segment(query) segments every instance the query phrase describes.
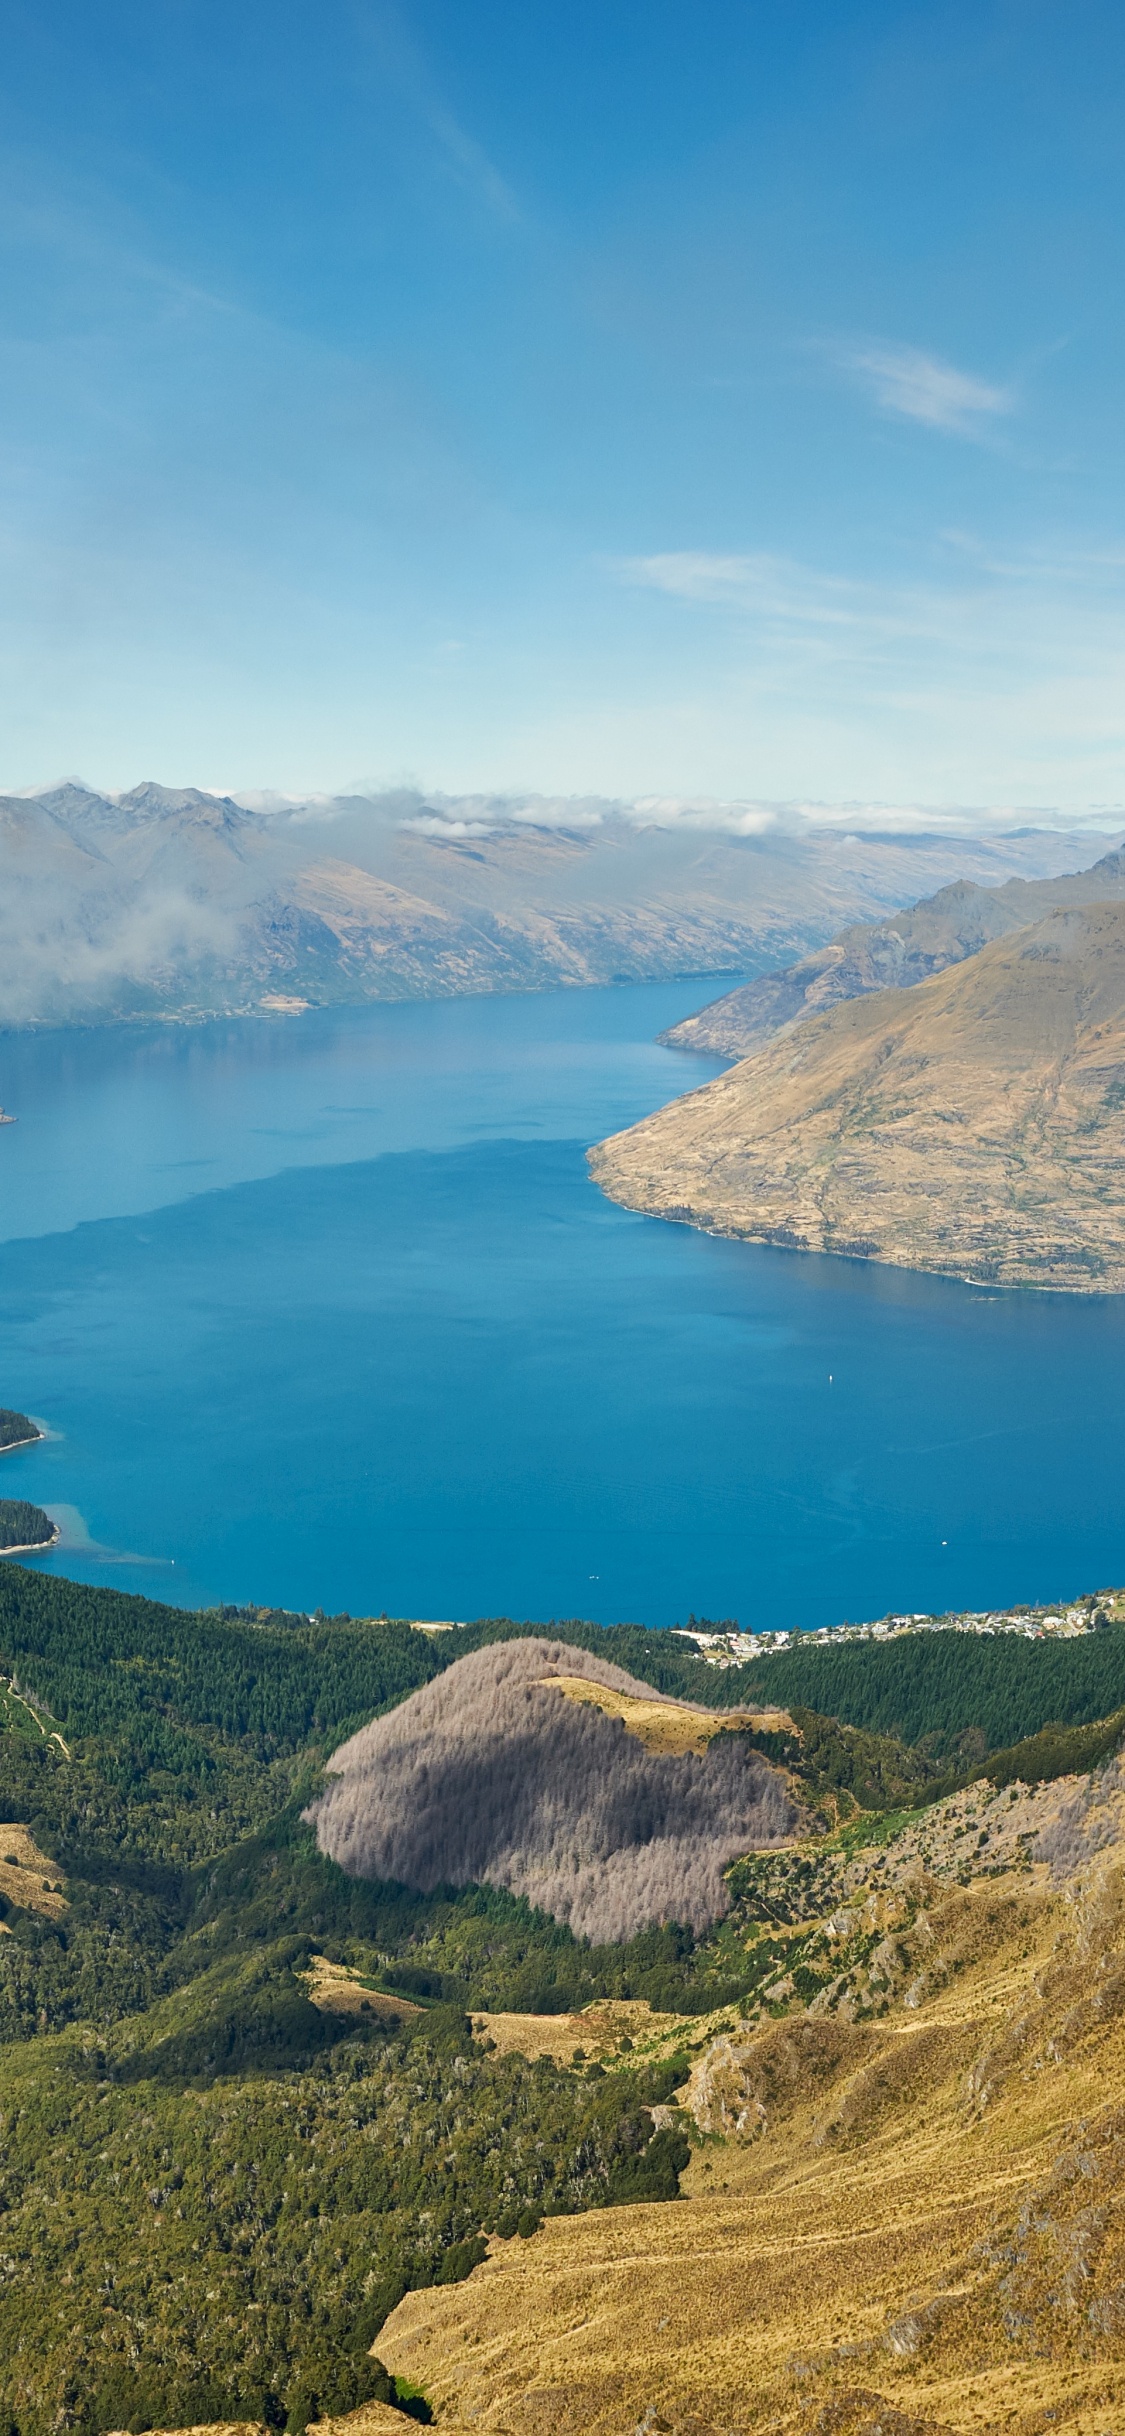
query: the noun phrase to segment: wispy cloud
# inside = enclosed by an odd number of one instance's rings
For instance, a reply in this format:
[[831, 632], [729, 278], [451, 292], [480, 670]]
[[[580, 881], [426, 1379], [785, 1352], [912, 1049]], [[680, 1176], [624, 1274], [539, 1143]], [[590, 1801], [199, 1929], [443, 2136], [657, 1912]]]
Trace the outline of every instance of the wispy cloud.
[[621, 807], [623, 817], [635, 825], [678, 828], [745, 837], [760, 836], [788, 823], [789, 807], [741, 800], [726, 801], [708, 797], [665, 796], [642, 796]]
[[947, 532], [940, 537], [948, 569], [944, 582], [936, 568], [930, 579], [897, 584], [840, 575], [775, 553], [678, 550], [622, 559], [614, 567], [619, 580], [699, 606], [724, 610], [762, 634], [838, 656], [896, 647], [911, 640], [940, 643], [972, 664], [1004, 654], [1021, 642], [1049, 651], [1053, 657], [1089, 654], [1092, 627], [1116, 647], [1120, 626], [1125, 549], [1110, 543], [1095, 551], [1073, 547], [998, 554], [971, 534]]
[[[755, 798], [789, 795], [784, 773], [794, 766], [792, 737], [801, 734], [808, 794], [954, 803], [1067, 801], [1075, 810], [1120, 801], [1120, 649], [1123, 573], [1114, 536], [1093, 552], [1068, 544], [1000, 554], [959, 535], [941, 538], [924, 576], [908, 581], [850, 577], [764, 552], [669, 551], [619, 562], [618, 578], [661, 596], [697, 629], [697, 641], [678, 635], [674, 647], [699, 663], [711, 720], [737, 712], [754, 744]], [[771, 759], [772, 738], [784, 738], [783, 750]]]
[[450, 172], [461, 186], [484, 203], [497, 218], [513, 221], [521, 217], [514, 191], [493, 164], [482, 146], [460, 124], [442, 102], [422, 95], [421, 100], [427, 124]]
[[399, 823], [402, 828], [441, 838], [492, 836], [504, 830], [519, 827], [546, 830], [588, 831], [598, 828], [614, 806], [605, 798], [502, 794], [451, 797], [433, 791], [419, 809], [410, 811]]
[[482, 206], [495, 220], [514, 222], [521, 218], [519, 200], [478, 139], [467, 130], [448, 105], [434, 77], [427, 58], [398, 9], [382, 0], [376, 7], [360, 7], [355, 20], [359, 34], [391, 88], [395, 89], [426, 131], [446, 173], [472, 201]]
[[848, 580], [805, 568], [793, 561], [771, 553], [717, 553], [702, 551], [673, 551], [619, 561], [618, 573], [629, 582], [697, 604], [708, 604], [765, 617], [780, 625], [810, 627], [850, 626], [868, 611], [860, 587]]
[[627, 578], [648, 587], [686, 599], [707, 602], [729, 602], [745, 596], [777, 563], [763, 554], [716, 553], [701, 551], [676, 551], [631, 558], [621, 562], [620, 570]]
[[881, 410], [956, 436], [975, 437], [992, 421], [1013, 411], [1015, 400], [1011, 389], [988, 382], [920, 349], [905, 345], [874, 344], [841, 352], [837, 361], [866, 387]]

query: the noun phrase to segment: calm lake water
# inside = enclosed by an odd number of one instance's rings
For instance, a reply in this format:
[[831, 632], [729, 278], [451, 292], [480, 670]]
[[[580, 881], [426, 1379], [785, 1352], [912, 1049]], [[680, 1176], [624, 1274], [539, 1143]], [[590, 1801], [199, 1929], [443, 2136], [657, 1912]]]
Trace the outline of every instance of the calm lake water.
[[20, 1122], [0, 1132], [0, 1397], [47, 1422], [50, 1442], [0, 1463], [0, 1489], [41, 1502], [62, 1519], [65, 1543], [44, 1567], [187, 1604], [223, 1599], [449, 1619], [491, 1613], [672, 1623], [695, 1613], [770, 1627], [1069, 1593], [1125, 1578], [1121, 1475], [1125, 1310], [1122, 1300], [1001, 1296], [867, 1266], [733, 1245], [616, 1210], [588, 1181], [584, 1146], [719, 1069], [654, 1047], [655, 1032], [717, 993], [716, 982], [326, 1012], [302, 1019], [0, 1041], [0, 1096]]

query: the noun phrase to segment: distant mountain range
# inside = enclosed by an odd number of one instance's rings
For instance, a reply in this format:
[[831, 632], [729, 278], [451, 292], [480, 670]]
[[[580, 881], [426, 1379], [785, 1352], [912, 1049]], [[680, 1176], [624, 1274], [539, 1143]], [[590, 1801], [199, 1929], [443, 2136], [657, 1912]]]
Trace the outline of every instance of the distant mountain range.
[[975, 954], [987, 944], [1059, 908], [1125, 899], [1125, 848], [1115, 848], [1086, 871], [1037, 879], [1013, 878], [992, 889], [963, 878], [885, 921], [848, 926], [826, 945], [781, 970], [768, 973], [726, 995], [662, 1035], [667, 1045], [744, 1058], [778, 1033], [843, 1001], [884, 989], [910, 987]]
[[0, 796], [0, 1026], [298, 1011], [302, 1006], [753, 971], [805, 956], [837, 931], [956, 878], [979, 891], [988, 883], [1053, 878], [1092, 850], [1092, 840], [1043, 828], [987, 838], [869, 834], [779, 825], [748, 835], [722, 810], [685, 819], [621, 804], [429, 799], [407, 790], [262, 809], [195, 789], [144, 784], [112, 797], [71, 782], [32, 796]]
[[628, 1206], [752, 1240], [856, 1255], [986, 1282], [1125, 1292], [1125, 896], [1119, 855], [1086, 877], [1113, 894], [1051, 912], [909, 988], [876, 990], [788, 1028], [704, 1089], [689, 1094], [591, 1153], [592, 1172], [608, 1194]]

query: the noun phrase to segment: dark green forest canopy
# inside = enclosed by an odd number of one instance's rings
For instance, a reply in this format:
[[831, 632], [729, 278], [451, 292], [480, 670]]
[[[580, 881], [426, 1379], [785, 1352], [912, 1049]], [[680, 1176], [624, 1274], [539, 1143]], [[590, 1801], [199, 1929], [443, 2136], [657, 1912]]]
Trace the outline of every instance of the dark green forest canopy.
[[781, 1653], [741, 1672], [744, 1699], [749, 1692], [778, 1705], [803, 1704], [852, 1725], [897, 1736], [909, 1745], [952, 1756], [963, 1736], [981, 1736], [980, 1755], [1012, 1745], [1054, 1722], [1073, 1727], [1101, 1719], [1125, 1705], [1125, 1629], [1115, 1627], [1104, 1633], [1031, 1641], [1010, 1633], [987, 1637], [955, 1631], [912, 1634], [884, 1644], [856, 1644]]
[[29, 1548], [49, 1545], [55, 1534], [55, 1527], [44, 1510], [26, 1500], [0, 1499], [0, 1548]]
[[29, 1416], [13, 1409], [0, 1407], [0, 1449], [39, 1439], [43, 1434]]
[[714, 1668], [669, 1634], [632, 1625], [603, 1627], [571, 1619], [545, 1626], [492, 1618], [439, 1636], [421, 1633], [402, 1623], [231, 1609], [192, 1612], [13, 1566], [0, 1571], [0, 1670], [13, 1671], [74, 1734], [110, 1736], [148, 1721], [250, 1741], [262, 1755], [278, 1758], [311, 1748], [328, 1752], [360, 1723], [401, 1700], [466, 1652], [487, 1642], [547, 1630], [628, 1670], [661, 1691], [723, 1709], [754, 1703], [802, 1708], [948, 1755], [967, 1732], [982, 1736], [981, 1754], [1010, 1745], [1053, 1723], [1083, 1725], [1125, 1706], [1125, 1629], [1064, 1640], [942, 1632], [908, 1635], [890, 1642], [792, 1649], [741, 1667]]
[[[483, 1890], [427, 1899], [350, 1880], [324, 1858], [298, 1815], [324, 1753], [360, 1720], [404, 1697], [442, 1663], [432, 1641], [404, 1626], [233, 1612], [195, 1615], [17, 1568], [0, 1575], [0, 1674], [21, 1689], [0, 1698], [0, 1779], [0, 1816], [29, 1825], [66, 1880], [67, 1909], [49, 1919], [0, 1897], [0, 2214], [9, 2269], [0, 2288], [0, 2427], [28, 2436], [238, 2418], [291, 2427], [395, 2392], [367, 2349], [404, 2289], [469, 2273], [490, 2230], [531, 2235], [544, 2211], [675, 2197], [688, 2148], [679, 2133], [655, 2130], [650, 2109], [683, 2075], [622, 2067], [609, 2075], [486, 2055], [468, 2034], [467, 2002], [556, 2010], [644, 1981], [655, 1999], [690, 1988], [691, 1939], [672, 1929], [601, 1956], [510, 1898]], [[355, 1965], [375, 1984], [409, 1993], [420, 2009], [403, 2028], [317, 2011], [302, 1976], [314, 1951]], [[718, 1953], [699, 1977], [721, 1999], [730, 1984]], [[40, 1733], [26, 1730], [28, 1697], [40, 1703]]]
[[[347, 1734], [483, 1643], [541, 1629], [498, 1618], [432, 1638], [403, 1624], [233, 1608], [192, 1613], [13, 1565], [0, 1567], [0, 1679], [0, 1758], [0, 1817], [27, 1823], [66, 1879], [67, 1910], [50, 1920], [0, 1899], [0, 2086], [2, 2247], [18, 2269], [0, 2285], [0, 2428], [28, 2436], [246, 2417], [303, 2428], [309, 2418], [395, 2393], [365, 2351], [406, 2287], [469, 2273], [489, 2230], [531, 2232], [545, 2210], [675, 2197], [686, 2149], [677, 2132], [654, 2133], [650, 2108], [681, 2084], [687, 2055], [653, 2075], [622, 2054], [610, 2072], [488, 2055], [467, 2036], [467, 2009], [568, 2013], [596, 1996], [633, 1996], [685, 2016], [738, 2000], [775, 1965], [768, 1927], [779, 1907], [750, 1863], [732, 1917], [700, 1942], [672, 1924], [615, 1947], [582, 1947], [562, 1925], [487, 1887], [422, 1896], [348, 1878], [321, 1854], [300, 1816], [326, 1756]], [[980, 1766], [990, 1748], [997, 1776], [1095, 1764], [1116, 1745], [1125, 1709], [1125, 1631], [1043, 1644], [951, 1634], [793, 1653], [719, 1672], [668, 1634], [567, 1622], [550, 1630], [664, 1690], [720, 1709], [760, 1702], [788, 1706], [802, 1737], [760, 1738], [770, 1755], [798, 1768], [812, 1801], [847, 1793], [868, 1812], [931, 1797], [947, 1764]], [[370, 1986], [411, 1996], [420, 2010], [402, 2030], [317, 2011], [303, 1975], [314, 1951], [360, 1970]]]
[[0, 2416], [22, 2436], [247, 2418], [292, 2428], [370, 2398], [396, 2399], [383, 2372], [365, 2356], [384, 2318], [406, 2289], [460, 2279], [480, 2260], [488, 2232], [532, 2234], [545, 2211], [570, 2212], [632, 2198], [673, 2198], [688, 2151], [679, 2135], [653, 2132], [651, 2077], [638, 2070], [598, 2077], [482, 2054], [457, 2011], [434, 2009], [411, 2037], [336, 2037], [303, 1995], [283, 1953], [212, 1969], [201, 1982], [164, 2000], [118, 2037], [41, 2038], [9, 2055], [3, 2074], [4, 2143], [0, 2179], [6, 2274], [0, 2292]]
[[400, 1623], [381, 1626], [268, 1612], [252, 1617], [238, 1610], [191, 1611], [13, 1566], [0, 1574], [0, 1665], [18, 1668], [22, 1682], [78, 1735], [111, 1734], [143, 1712], [165, 1714], [187, 1727], [209, 1726], [230, 1737], [247, 1737], [278, 1755], [321, 1743], [328, 1747], [361, 1722], [429, 1680], [441, 1663], [429, 1638]]

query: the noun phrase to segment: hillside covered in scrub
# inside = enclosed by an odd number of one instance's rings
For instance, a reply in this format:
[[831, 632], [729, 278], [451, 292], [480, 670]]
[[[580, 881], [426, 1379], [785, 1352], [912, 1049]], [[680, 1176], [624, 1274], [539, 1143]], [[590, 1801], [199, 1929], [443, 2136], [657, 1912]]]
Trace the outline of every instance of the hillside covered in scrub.
[[[442, 2429], [484, 2431], [561, 2427], [571, 2436], [613, 2436], [637, 2427], [674, 2436], [1036, 2436], [1105, 2436], [1125, 2424], [1125, 1792], [1114, 1763], [1091, 1778], [1031, 1791], [976, 1786], [910, 1817], [870, 1818], [814, 1850], [760, 1856], [737, 1871], [738, 1903], [725, 1932], [762, 1958], [755, 1991], [702, 2023], [676, 2026], [689, 2066], [674, 2111], [692, 2139], [678, 2206], [547, 2222], [533, 2244], [498, 2244], [464, 2285], [405, 2297], [379, 2337], [388, 2368], [423, 2385]], [[633, 2061], [661, 2052], [661, 2025], [630, 2023]]]
[[[291, 2430], [369, 2405], [459, 2421], [458, 2377], [481, 2425], [524, 2423], [541, 2372], [558, 2380], [556, 2301], [591, 2273], [610, 2313], [599, 2362], [570, 2334], [576, 2434], [657, 2407], [742, 2432], [760, 2393], [783, 2426], [794, 2304], [769, 2196], [731, 2213], [748, 2127], [766, 2120], [762, 2175], [793, 2172], [785, 2222], [893, 2204], [895, 2157], [918, 2243], [885, 2242], [877, 2276], [838, 2304], [814, 2297], [806, 2329], [829, 2400], [847, 2382], [884, 2391], [883, 2303], [913, 2278], [927, 2310], [934, 2298], [927, 2207], [962, 2170], [958, 2107], [979, 2063], [981, 2091], [1002, 2090], [994, 2242], [1053, 2172], [1060, 2108], [1107, 2106], [1115, 2090], [1116, 1915], [1069, 1902], [1087, 1870], [1113, 1870], [1121, 1804], [1112, 1761], [1125, 1710], [1125, 1629], [1062, 1644], [932, 1635], [878, 1647], [796, 1651], [720, 1675], [666, 1634], [572, 1624], [556, 1632], [557, 1676], [543, 1684], [538, 1635], [500, 1619], [434, 1637], [402, 1624], [235, 1608], [194, 1615], [15, 1565], [0, 1568], [0, 2417], [5, 2436], [83, 2436], [229, 2420]], [[627, 1744], [630, 1834], [649, 1762], [739, 1752], [743, 1784], [782, 1785], [790, 1836], [735, 1859], [712, 1927], [673, 1917], [599, 1942], [502, 1885], [352, 1877], [321, 1849], [303, 1813], [349, 1781], [325, 1767], [353, 1738], [403, 1723], [481, 1658], [546, 1704], [560, 1734], [582, 1717], [608, 1750]], [[760, 2351], [743, 2356], [736, 2329], [705, 2393], [680, 2327], [715, 2312], [727, 2290], [753, 2292]], [[1094, 2269], [1098, 2324], [1050, 2320], [1058, 2357], [1110, 2357], [1114, 2248], [1106, 2236]], [[656, 2280], [639, 2363], [618, 2320], [618, 2270], [642, 2244]], [[1067, 2059], [1083, 1974], [1103, 2041], [1080, 2088]], [[1014, 2303], [1016, 2368], [1042, 2343], [1033, 2258]], [[1030, 2103], [1023, 2060], [990, 2064], [992, 2025], [1026, 2015]], [[1080, 1959], [1033, 1994], [1058, 1937], [1087, 1939]], [[1114, 2207], [1113, 2142], [1095, 2127], [1090, 2148]], [[853, 2377], [836, 2339], [874, 2344]], [[1071, 2200], [1047, 2212], [1069, 2238]]]
[[351, 1875], [400, 1882], [421, 1892], [474, 1882], [502, 1887], [586, 1937], [609, 1943], [671, 1918], [702, 1931], [729, 1907], [723, 1872], [737, 1854], [790, 1840], [804, 1821], [783, 1775], [736, 1733], [717, 1734], [699, 1750], [654, 1751], [622, 1719], [589, 1701], [560, 1696], [560, 1679], [652, 1702], [646, 1685], [585, 1652], [540, 1639], [524, 1639], [470, 1653], [388, 1716], [374, 1721], [332, 1755], [329, 1788], [311, 1810], [319, 1845]]

